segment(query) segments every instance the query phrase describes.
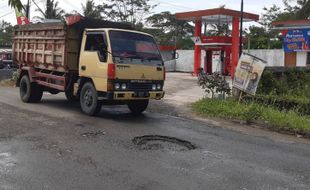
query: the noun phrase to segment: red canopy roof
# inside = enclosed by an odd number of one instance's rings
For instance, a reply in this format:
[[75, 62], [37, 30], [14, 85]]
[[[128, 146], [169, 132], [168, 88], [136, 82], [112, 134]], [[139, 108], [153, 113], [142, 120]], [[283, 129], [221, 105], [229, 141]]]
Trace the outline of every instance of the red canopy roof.
[[[235, 17], [240, 18], [241, 16], [241, 12], [239, 11], [229, 9], [221, 8], [217, 8], [215, 9], [211, 9], [195, 11], [187, 12], [183, 12], [177, 13], [175, 14], [177, 19], [182, 20], [193, 21], [200, 20], [204, 22], [211, 23], [228, 23], [232, 22], [232, 18]], [[243, 17], [245, 22], [248, 21], [255, 21], [259, 20], [259, 15], [254, 14], [245, 12]]]
[[310, 20], [292, 20], [291, 21], [287, 21], [273, 22], [272, 25], [274, 28], [282, 29], [299, 28], [310, 28]]

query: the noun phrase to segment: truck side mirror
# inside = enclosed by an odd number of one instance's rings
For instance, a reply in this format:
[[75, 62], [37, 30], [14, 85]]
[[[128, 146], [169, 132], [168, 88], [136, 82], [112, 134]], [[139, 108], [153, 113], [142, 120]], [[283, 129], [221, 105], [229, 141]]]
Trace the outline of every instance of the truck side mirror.
[[174, 52], [174, 59], [178, 59], [179, 57], [179, 53], [175, 51]]

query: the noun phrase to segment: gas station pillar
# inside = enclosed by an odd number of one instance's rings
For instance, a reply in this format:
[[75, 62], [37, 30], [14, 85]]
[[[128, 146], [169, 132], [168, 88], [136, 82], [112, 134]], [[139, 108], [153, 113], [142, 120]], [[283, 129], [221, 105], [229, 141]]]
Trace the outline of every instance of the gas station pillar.
[[240, 22], [238, 17], [234, 17], [232, 23], [232, 53], [231, 70], [231, 75], [233, 78], [235, 71], [235, 69], [238, 63], [239, 57], [239, 50], [240, 28], [239, 26]]
[[[194, 75], [197, 76], [198, 72], [199, 67], [200, 69], [201, 63], [201, 46], [197, 45], [195, 45], [194, 54]], [[201, 37], [201, 33], [202, 25], [201, 20], [196, 20], [195, 23], [195, 32], [194, 36], [199, 38]]]

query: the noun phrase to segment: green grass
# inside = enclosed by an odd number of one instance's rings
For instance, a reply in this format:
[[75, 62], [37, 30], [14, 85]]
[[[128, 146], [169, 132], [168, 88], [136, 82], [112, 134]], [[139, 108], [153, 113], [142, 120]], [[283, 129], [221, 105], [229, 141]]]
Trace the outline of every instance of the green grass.
[[297, 113], [293, 111], [280, 111], [272, 107], [264, 106], [254, 103], [248, 104], [244, 104], [231, 100], [204, 99], [202, 99], [192, 105], [194, 111], [202, 116], [219, 118], [228, 119], [235, 119], [242, 120], [248, 122], [252, 122], [263, 123], [274, 128], [298, 133], [303, 134], [310, 134], [310, 116], [302, 116]]

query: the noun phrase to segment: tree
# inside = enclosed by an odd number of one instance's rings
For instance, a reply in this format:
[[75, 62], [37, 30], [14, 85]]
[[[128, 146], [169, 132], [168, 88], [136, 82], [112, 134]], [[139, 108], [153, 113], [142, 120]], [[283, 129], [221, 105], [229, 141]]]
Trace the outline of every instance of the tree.
[[189, 40], [189, 35], [193, 34], [194, 27], [187, 22], [188, 21], [177, 20], [174, 15], [167, 11], [166, 12], [162, 12], [151, 16], [146, 19], [147, 22], [151, 27], [156, 29], [157, 34], [152, 34], [156, 37], [160, 44], [167, 45], [178, 45], [178, 47], [181, 43], [183, 46], [187, 46], [187, 48], [193, 47], [193, 43], [192, 40]]
[[21, 10], [23, 7], [23, 6], [20, 0], [8, 0], [8, 5], [12, 7], [13, 8], [15, 8], [19, 10], [20, 12]]
[[129, 22], [133, 25], [131, 26], [136, 26], [137, 24], [142, 23], [143, 19], [148, 15], [149, 15], [151, 10], [157, 6], [155, 5], [151, 5], [149, 4], [150, 0], [107, 0], [104, 4], [100, 6], [101, 12], [103, 16], [117, 22]]
[[65, 13], [65, 11], [58, 6], [58, 1], [55, 2], [55, 0], [46, 0], [45, 11], [42, 10], [38, 8], [38, 9], [35, 10], [38, 11], [42, 14], [41, 18], [40, 16], [35, 17], [36, 20], [42, 21], [46, 19], [63, 19], [63, 17]]
[[282, 47], [281, 38], [278, 31], [276, 30], [267, 30], [267, 29], [263, 27], [251, 26], [249, 29], [249, 33], [247, 34], [247, 38], [250, 42], [250, 48], [253, 49], [279, 49]]
[[207, 34], [205, 35], [210, 36], [227, 36], [231, 34], [231, 30], [229, 28], [229, 24], [225, 23], [222, 24], [220, 23], [216, 24], [210, 24], [208, 25], [212, 28], [207, 30]]
[[11, 44], [12, 42], [11, 37], [12, 39], [13, 26], [9, 23], [5, 21], [2, 20], [0, 24], [0, 44], [3, 45], [7, 44]]
[[283, 15], [283, 13], [280, 7], [274, 4], [272, 7], [268, 8], [264, 7], [263, 10], [264, 11], [265, 11], [262, 15], [261, 19], [259, 23], [264, 26], [264, 27], [269, 28], [271, 27], [271, 23], [280, 19], [278, 18], [282, 16], [280, 15]]
[[100, 19], [102, 18], [100, 13], [100, 9], [97, 5], [96, 7], [94, 0], [87, 0], [84, 7], [83, 3], [82, 5], [83, 13], [85, 17], [93, 18], [96, 19]]
[[299, 19], [310, 19], [310, 1], [308, 0], [304, 0], [302, 3], [302, 4], [301, 8], [297, 11], [297, 13], [296, 17]]
[[269, 28], [270, 27], [272, 22], [277, 21], [295, 20], [304, 19], [309, 19], [310, 17], [310, 1], [308, 0], [283, 0], [284, 7], [285, 7], [283, 11], [279, 6], [273, 5], [272, 7], [268, 8], [264, 8], [265, 13], [263, 13], [262, 18], [260, 23], [264, 26]]

